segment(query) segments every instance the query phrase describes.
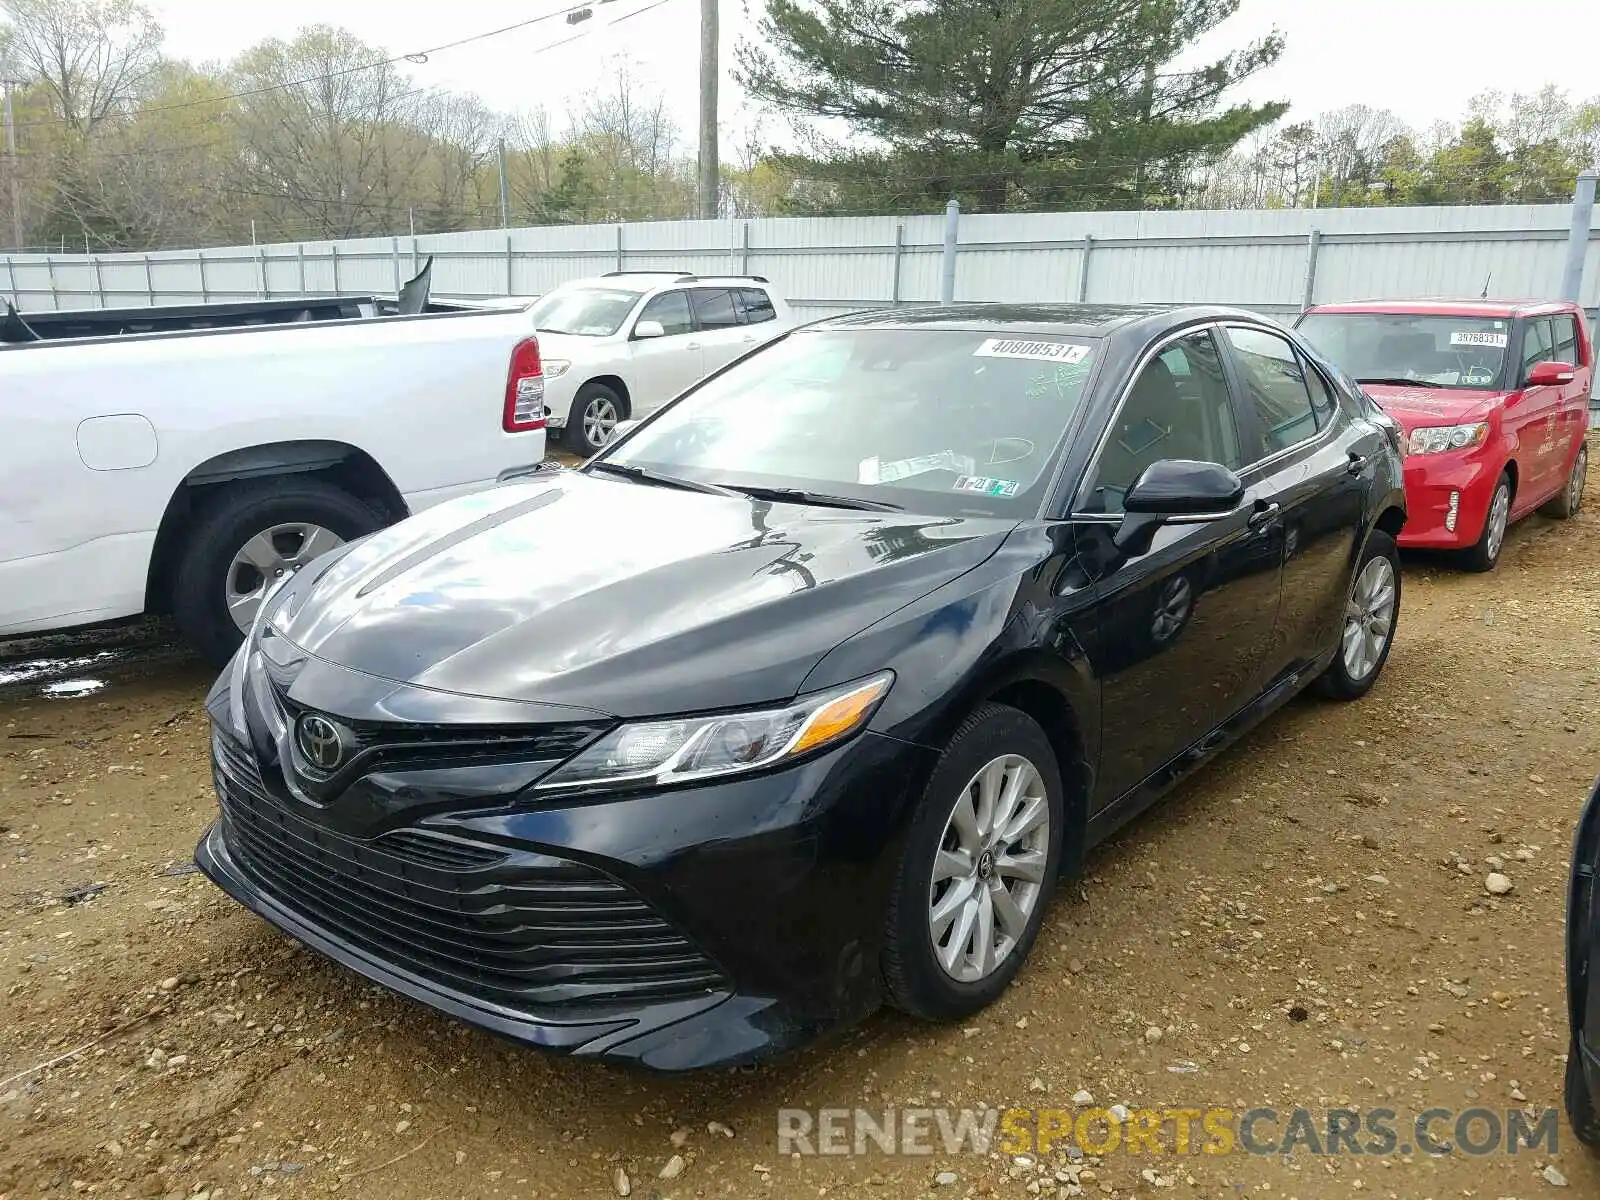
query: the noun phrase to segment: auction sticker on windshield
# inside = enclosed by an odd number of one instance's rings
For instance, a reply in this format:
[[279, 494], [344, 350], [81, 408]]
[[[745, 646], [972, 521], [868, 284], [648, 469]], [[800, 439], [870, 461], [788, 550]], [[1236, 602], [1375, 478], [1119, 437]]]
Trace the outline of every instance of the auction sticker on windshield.
[[985, 357], [1030, 360], [1075, 364], [1083, 362], [1090, 354], [1090, 346], [1060, 342], [996, 338], [985, 340], [974, 352], [974, 357]]
[[1508, 334], [1504, 332], [1486, 331], [1452, 331], [1449, 340], [1451, 346], [1477, 346], [1502, 349], [1508, 347]]
[[1018, 481], [976, 476], [962, 476], [954, 483], [954, 489], [959, 491], [976, 492], [999, 497], [1012, 497], [1018, 495], [1019, 485]]

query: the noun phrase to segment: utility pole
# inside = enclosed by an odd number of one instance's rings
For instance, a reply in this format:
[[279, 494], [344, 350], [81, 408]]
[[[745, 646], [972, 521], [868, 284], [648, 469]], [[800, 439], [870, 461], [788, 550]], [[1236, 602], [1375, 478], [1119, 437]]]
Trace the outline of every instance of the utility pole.
[[498, 143], [499, 183], [499, 196], [501, 223], [501, 229], [509, 229], [509, 210], [507, 156], [506, 141], [502, 136]]
[[0, 87], [4, 87], [3, 119], [9, 183], [13, 247], [20, 249], [23, 244], [22, 221], [18, 166], [12, 96], [17, 81], [10, 79], [0, 80]]
[[699, 192], [700, 218], [716, 219], [719, 209], [718, 126], [718, 60], [719, 38], [717, 0], [701, 0], [699, 172]]

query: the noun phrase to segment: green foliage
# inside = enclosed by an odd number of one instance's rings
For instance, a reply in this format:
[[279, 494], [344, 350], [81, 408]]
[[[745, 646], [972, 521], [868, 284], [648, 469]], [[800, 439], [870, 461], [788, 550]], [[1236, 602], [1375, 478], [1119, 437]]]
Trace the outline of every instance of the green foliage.
[[[976, 211], [1173, 204], [1188, 189], [1194, 164], [1223, 153], [1285, 112], [1285, 104], [1224, 104], [1232, 86], [1277, 60], [1283, 40], [1275, 35], [1199, 68], [1178, 70], [1173, 60], [1235, 11], [1238, 0], [928, 0], [908, 6], [884, 0], [772, 0], [760, 29], [767, 44], [741, 46], [739, 79], [753, 95], [814, 124], [809, 153], [781, 157], [780, 166], [813, 185], [792, 201], [798, 208], [855, 211], [925, 211], [952, 195]], [[844, 122], [851, 136], [847, 141], [829, 141], [820, 122]]]

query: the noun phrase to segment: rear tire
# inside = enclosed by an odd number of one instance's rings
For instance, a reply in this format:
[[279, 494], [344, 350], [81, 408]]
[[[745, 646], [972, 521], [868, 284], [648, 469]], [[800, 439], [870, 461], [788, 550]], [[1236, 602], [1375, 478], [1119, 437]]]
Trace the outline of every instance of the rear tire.
[[571, 407], [563, 436], [566, 443], [572, 451], [586, 457], [597, 453], [610, 439], [617, 423], [628, 417], [628, 404], [615, 389], [605, 384], [590, 382], [579, 389]]
[[1511, 481], [1508, 474], [1502, 473], [1498, 481], [1486, 515], [1484, 527], [1476, 544], [1462, 554], [1463, 565], [1470, 571], [1484, 573], [1494, 570], [1502, 553], [1510, 522], [1510, 507], [1512, 499]]
[[[1390, 534], [1376, 528], [1370, 534], [1352, 578], [1346, 610], [1341, 626], [1340, 644], [1333, 661], [1313, 685], [1318, 693], [1326, 698], [1344, 701], [1356, 700], [1371, 690], [1385, 666], [1391, 649], [1401, 609], [1402, 579], [1397, 543]], [[1388, 586], [1393, 590], [1388, 602], [1387, 628], [1382, 633], [1381, 645], [1374, 646], [1370, 637], [1361, 641], [1363, 634], [1375, 634], [1382, 619], [1382, 605], [1383, 565], [1387, 565]]]
[[[307, 477], [290, 475], [267, 481], [226, 486], [205, 502], [185, 538], [186, 546], [171, 579], [171, 603], [174, 616], [185, 639], [216, 667], [224, 666], [244, 639], [228, 602], [230, 585], [241, 591], [244, 585], [230, 582], [239, 555], [251, 540], [265, 532], [286, 527], [317, 528], [336, 536], [337, 542], [348, 542], [388, 524], [384, 516], [362, 500], [330, 484]], [[304, 563], [295, 561], [294, 546], [284, 546], [290, 566], [295, 570]]]
[[1586, 482], [1588, 462], [1587, 442], [1581, 442], [1571, 471], [1560, 493], [1541, 507], [1541, 513], [1556, 519], [1570, 519], [1581, 510]]
[[[1059, 874], [1065, 822], [1064, 790], [1056, 757], [1045, 733], [1031, 717], [1013, 708], [987, 702], [970, 715], [950, 740], [933, 771], [912, 822], [898, 870], [887, 915], [882, 964], [885, 985], [892, 1003], [903, 1011], [928, 1020], [958, 1020], [979, 1011], [997, 999], [1019, 971], [1035, 941]], [[953, 824], [956, 807], [971, 802], [983, 774], [1002, 764], [998, 794], [1015, 780], [1017, 801], [1012, 820], [996, 819], [978, 854], [965, 849]], [[985, 971], [963, 949], [979, 952], [984, 921], [988, 921], [995, 958]], [[940, 924], [944, 933], [935, 935], [935, 908], [948, 899], [959, 914]], [[999, 837], [1000, 829], [1021, 830], [1025, 811], [1046, 821], [1014, 836]], [[985, 913], [966, 923], [964, 895]], [[960, 857], [972, 870], [952, 873], [947, 864]], [[1026, 882], [1018, 869], [1025, 860], [1037, 884]], [[982, 802], [973, 802], [979, 826], [983, 823]], [[1004, 890], [1003, 907], [995, 902], [996, 890]], [[953, 967], [941, 962], [941, 953], [951, 956]], [[998, 803], [990, 808], [991, 818], [1001, 812]]]

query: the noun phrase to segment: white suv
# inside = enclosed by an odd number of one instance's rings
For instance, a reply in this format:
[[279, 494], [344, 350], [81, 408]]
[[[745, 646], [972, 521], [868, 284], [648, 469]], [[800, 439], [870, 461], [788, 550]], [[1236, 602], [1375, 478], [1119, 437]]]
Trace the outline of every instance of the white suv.
[[543, 296], [529, 309], [540, 342], [550, 429], [560, 431], [568, 447], [581, 455], [593, 454], [606, 443], [618, 421], [643, 418], [708, 374], [793, 327], [789, 306], [762, 276], [703, 277], [676, 272], [613, 272], [600, 277], [569, 282]]

